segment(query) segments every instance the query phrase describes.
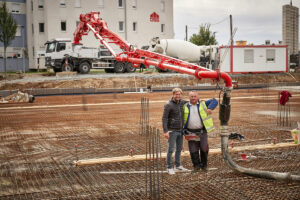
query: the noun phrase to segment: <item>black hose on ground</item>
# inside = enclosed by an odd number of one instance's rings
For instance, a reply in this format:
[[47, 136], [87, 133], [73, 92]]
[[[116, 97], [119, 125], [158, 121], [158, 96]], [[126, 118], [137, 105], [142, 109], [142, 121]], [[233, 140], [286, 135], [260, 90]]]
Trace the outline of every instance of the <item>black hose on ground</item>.
[[224, 91], [222, 103], [220, 103], [219, 117], [221, 126], [220, 127], [221, 144], [222, 154], [223, 157], [225, 162], [233, 169], [241, 173], [256, 177], [263, 178], [279, 180], [290, 181], [300, 181], [300, 176], [298, 175], [293, 175], [290, 173], [285, 173], [275, 172], [265, 171], [248, 168], [242, 167], [236, 164], [232, 159], [230, 153], [228, 149], [228, 138], [229, 134], [228, 129], [228, 122], [230, 118], [230, 109], [231, 107], [230, 102], [231, 92], [231, 88], [226, 88]]

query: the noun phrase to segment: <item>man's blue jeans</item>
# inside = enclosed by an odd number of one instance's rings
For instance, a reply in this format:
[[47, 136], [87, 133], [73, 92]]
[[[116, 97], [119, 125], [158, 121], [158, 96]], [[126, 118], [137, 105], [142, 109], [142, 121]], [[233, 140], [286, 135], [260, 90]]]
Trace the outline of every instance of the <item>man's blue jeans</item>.
[[179, 131], [175, 131], [173, 132], [169, 132], [168, 147], [166, 163], [167, 164], [167, 168], [172, 168], [172, 155], [175, 150], [175, 166], [178, 167], [181, 165], [180, 163], [181, 149], [182, 151], [183, 141], [183, 137], [181, 132]]

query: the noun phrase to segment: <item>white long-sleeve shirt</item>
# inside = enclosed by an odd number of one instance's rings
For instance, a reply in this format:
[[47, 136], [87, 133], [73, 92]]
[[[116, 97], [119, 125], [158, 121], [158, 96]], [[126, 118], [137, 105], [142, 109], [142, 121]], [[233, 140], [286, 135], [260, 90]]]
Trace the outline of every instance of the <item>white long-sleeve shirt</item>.
[[187, 128], [190, 129], [199, 129], [203, 128], [203, 125], [201, 120], [199, 114], [198, 108], [199, 102], [195, 105], [193, 105], [189, 103], [190, 107], [190, 111], [189, 122]]

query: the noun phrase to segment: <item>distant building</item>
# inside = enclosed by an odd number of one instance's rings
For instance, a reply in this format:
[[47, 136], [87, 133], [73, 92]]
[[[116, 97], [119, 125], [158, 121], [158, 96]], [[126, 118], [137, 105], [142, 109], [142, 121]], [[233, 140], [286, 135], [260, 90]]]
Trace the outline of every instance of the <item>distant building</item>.
[[292, 2], [290, 5], [285, 5], [283, 6], [282, 19], [282, 37], [283, 43], [284, 45], [288, 45], [289, 53], [289, 55], [298, 54], [299, 33], [299, 8], [292, 6]]
[[[73, 34], [79, 21], [80, 14], [96, 11], [100, 11], [100, 17], [107, 22], [108, 27], [114, 32], [133, 45], [140, 47], [148, 44], [153, 37], [170, 38], [174, 38], [173, 23], [173, 0], [79, 0], [7, 0], [7, 6], [17, 21], [19, 26], [18, 31], [19, 36], [15, 38], [9, 51], [12, 56], [16, 54], [22, 59], [22, 50], [26, 49], [25, 54], [27, 54], [29, 62], [26, 59], [26, 69], [37, 69], [37, 61], [40, 53], [44, 50], [46, 41], [55, 38], [73, 38]], [[82, 42], [85, 46], [98, 47], [100, 43], [91, 32], [88, 36], [84, 36]], [[0, 71], [4, 70], [3, 69], [1, 56], [3, 51], [0, 43]], [[9, 67], [10, 71], [16, 71], [21, 65], [16, 64], [15, 67]]]
[[[26, 14], [26, 0], [13, 0], [11, 1], [7, 0], [6, 3], [8, 10], [12, 15], [12, 17], [16, 20], [17, 24], [17, 30], [15, 38], [7, 48], [6, 50], [7, 64], [7, 71], [27, 71], [28, 69], [27, 46], [27, 37]], [[0, 72], [4, 72], [4, 47], [3, 43], [0, 42]], [[4, 2], [0, 0], [0, 5]]]
[[[288, 49], [287, 45], [241, 45], [239, 46], [233, 46], [231, 52], [230, 47], [224, 46], [219, 47], [220, 65], [220, 70], [229, 73], [233, 74], [238, 73], [252, 73], [285, 72], [289, 72], [288, 59]], [[224, 53], [228, 51], [228, 54]]]

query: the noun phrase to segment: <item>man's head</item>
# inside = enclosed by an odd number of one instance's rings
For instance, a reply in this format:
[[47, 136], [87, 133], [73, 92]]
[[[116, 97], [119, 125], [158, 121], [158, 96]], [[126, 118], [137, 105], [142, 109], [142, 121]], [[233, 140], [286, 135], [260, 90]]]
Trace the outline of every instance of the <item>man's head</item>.
[[173, 96], [173, 100], [177, 102], [181, 99], [181, 96], [183, 92], [182, 91], [180, 88], [175, 88], [172, 90]]
[[197, 104], [199, 97], [198, 99], [198, 95], [197, 91], [191, 91], [189, 94], [190, 103], [193, 105]]

